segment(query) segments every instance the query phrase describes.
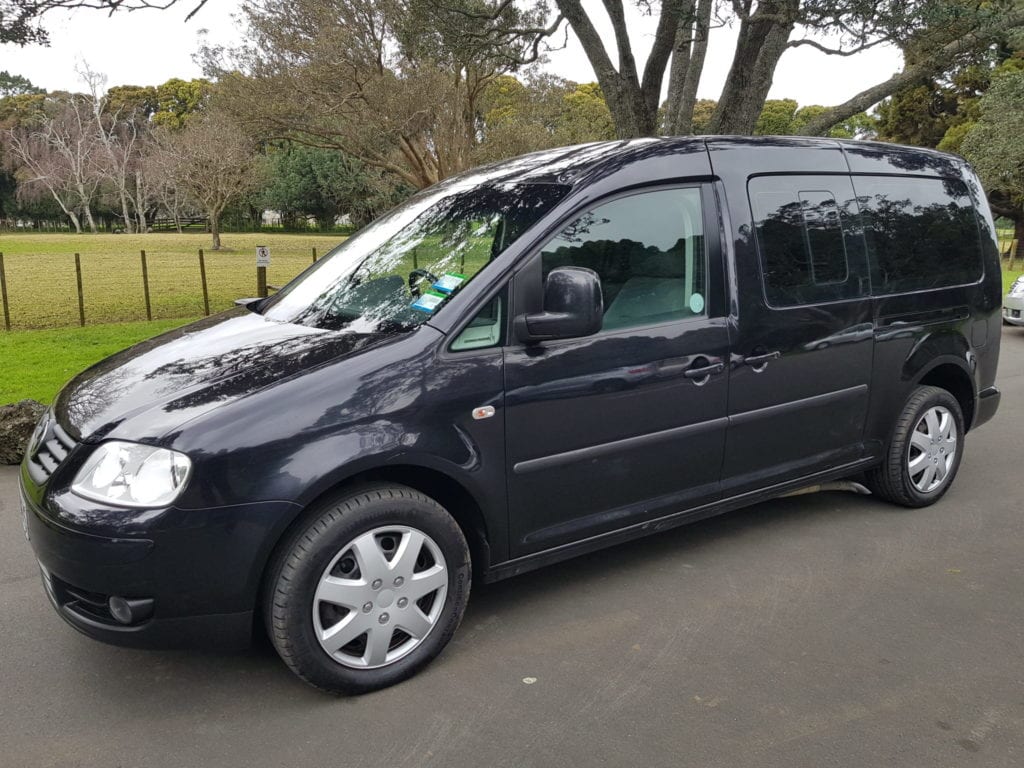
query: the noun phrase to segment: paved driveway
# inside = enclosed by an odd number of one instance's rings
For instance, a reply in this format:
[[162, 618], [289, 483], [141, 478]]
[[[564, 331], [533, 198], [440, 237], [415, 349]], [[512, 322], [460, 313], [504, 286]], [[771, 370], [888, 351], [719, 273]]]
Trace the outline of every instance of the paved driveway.
[[445, 654], [422, 675], [393, 689], [356, 699], [334, 699], [306, 688], [266, 649], [237, 654], [145, 652], [111, 648], [81, 637], [61, 623], [47, 603], [15, 507], [15, 471], [0, 468], [0, 763], [12, 768], [52, 766], [335, 766], [704, 766], [844, 766], [1024, 766], [1024, 344], [1024, 330], [1005, 330], [1000, 382], [1005, 397], [997, 420], [972, 434], [957, 484], [938, 506], [920, 511], [899, 510], [853, 494], [819, 494], [773, 502], [553, 567], [475, 592], [464, 625]]

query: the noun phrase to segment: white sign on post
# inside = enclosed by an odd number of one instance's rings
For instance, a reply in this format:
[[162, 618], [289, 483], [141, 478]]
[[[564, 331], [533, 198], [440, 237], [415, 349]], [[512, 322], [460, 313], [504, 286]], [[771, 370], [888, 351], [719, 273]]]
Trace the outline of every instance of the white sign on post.
[[270, 254], [270, 250], [268, 246], [256, 246], [256, 267], [269, 267], [271, 262]]

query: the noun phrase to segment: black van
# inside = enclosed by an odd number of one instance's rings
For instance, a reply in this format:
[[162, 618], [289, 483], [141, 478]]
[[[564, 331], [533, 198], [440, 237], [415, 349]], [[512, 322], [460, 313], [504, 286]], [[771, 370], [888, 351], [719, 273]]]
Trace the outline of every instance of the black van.
[[1000, 338], [1001, 281], [993, 221], [977, 178], [959, 157], [890, 145], [815, 138], [649, 138], [544, 151], [468, 172], [425, 190], [338, 247], [278, 293], [143, 343], [91, 368], [67, 385], [36, 430], [21, 471], [26, 530], [40, 562], [46, 591], [62, 618], [86, 635], [124, 645], [239, 644], [262, 622], [284, 661], [307, 682], [332, 691], [366, 692], [407, 678], [442, 650], [460, 622], [473, 578], [489, 581], [827, 481], [854, 477], [887, 501], [913, 508], [934, 503], [949, 489], [963, 455], [965, 433], [992, 418], [1000, 399], [995, 380]]

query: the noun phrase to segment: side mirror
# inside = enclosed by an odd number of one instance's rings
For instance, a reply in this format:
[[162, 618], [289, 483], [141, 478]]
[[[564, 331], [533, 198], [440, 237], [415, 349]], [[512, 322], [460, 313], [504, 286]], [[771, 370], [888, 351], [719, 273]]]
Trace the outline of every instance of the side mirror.
[[235, 300], [234, 304], [245, 308], [253, 312], [258, 311], [259, 305], [264, 299], [260, 297], [251, 297], [247, 298], [240, 298]]
[[588, 336], [601, 330], [603, 314], [603, 297], [599, 275], [592, 270], [580, 267], [561, 267], [552, 270], [545, 281], [544, 288], [543, 312], [518, 316], [513, 323], [518, 340], [525, 343]]

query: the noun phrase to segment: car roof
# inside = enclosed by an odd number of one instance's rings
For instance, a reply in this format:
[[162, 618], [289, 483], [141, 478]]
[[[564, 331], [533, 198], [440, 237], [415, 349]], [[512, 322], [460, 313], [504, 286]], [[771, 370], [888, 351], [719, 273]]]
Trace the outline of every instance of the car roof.
[[860, 155], [869, 154], [883, 154], [890, 158], [896, 155], [923, 165], [931, 165], [937, 162], [963, 162], [959, 157], [935, 150], [874, 141], [797, 136], [713, 136], [652, 137], [591, 143], [538, 151], [481, 167], [461, 176], [483, 176], [478, 181], [499, 184], [550, 183], [574, 185], [585, 177], [603, 176], [610, 171], [658, 153], [681, 154], [707, 151], [708, 144], [798, 148], [830, 146]]

